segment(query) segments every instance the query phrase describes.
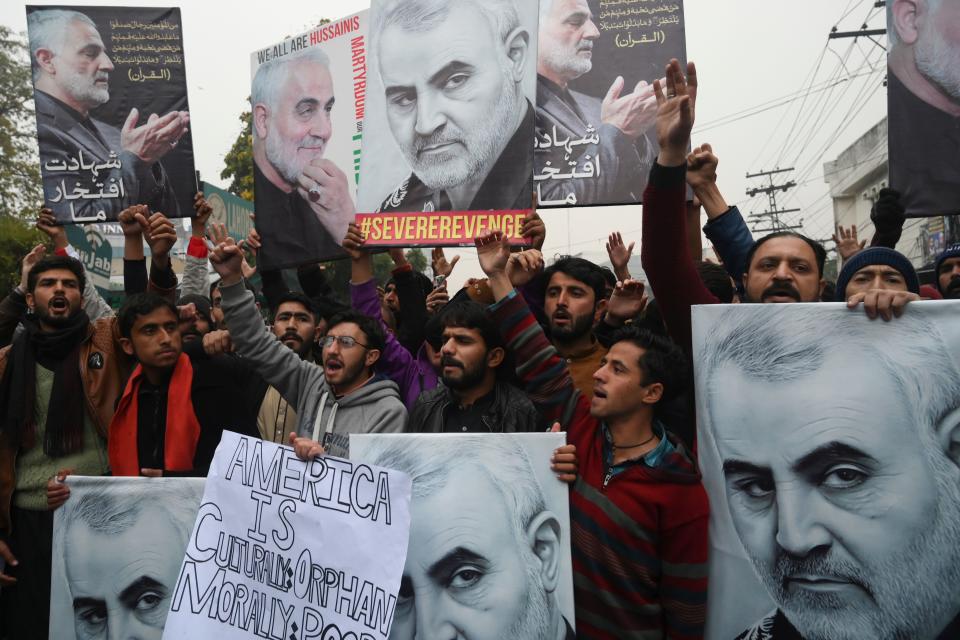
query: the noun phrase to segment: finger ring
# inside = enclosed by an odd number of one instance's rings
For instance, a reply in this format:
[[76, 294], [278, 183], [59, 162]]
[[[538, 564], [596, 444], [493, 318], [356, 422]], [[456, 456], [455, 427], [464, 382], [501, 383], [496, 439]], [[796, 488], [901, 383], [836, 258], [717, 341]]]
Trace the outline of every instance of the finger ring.
[[316, 185], [308, 190], [308, 196], [311, 202], [317, 202], [320, 198], [322, 194], [322, 189], [318, 186], [320, 185]]

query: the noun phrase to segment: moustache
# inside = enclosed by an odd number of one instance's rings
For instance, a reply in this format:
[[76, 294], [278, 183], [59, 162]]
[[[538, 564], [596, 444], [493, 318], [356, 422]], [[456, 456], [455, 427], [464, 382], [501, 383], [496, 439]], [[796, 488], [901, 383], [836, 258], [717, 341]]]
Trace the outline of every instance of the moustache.
[[464, 369], [464, 364], [450, 356], [445, 355], [441, 357], [441, 367], [452, 366]]
[[322, 138], [311, 135], [306, 135], [308, 136], [304, 136], [298, 144], [298, 148], [315, 148], [319, 147], [321, 148], [325, 145], [326, 141]]
[[577, 45], [577, 51], [590, 51], [594, 48], [594, 44], [592, 40], [587, 40]]
[[294, 332], [290, 332], [288, 331], [281, 336], [280, 340], [282, 341], [291, 340], [295, 340], [299, 342], [303, 342], [302, 337], [298, 334]]
[[788, 283], [775, 283], [763, 291], [761, 298], [761, 300], [773, 296], [780, 296], [791, 297], [799, 302], [801, 298], [799, 291], [792, 285]]
[[946, 287], [946, 291], [949, 292], [960, 290], [960, 276], [953, 276]]
[[413, 144], [413, 148], [415, 155], [419, 156], [425, 148], [435, 146], [456, 143], [462, 143], [462, 137], [458, 131], [447, 131], [447, 128], [451, 126], [449, 124], [427, 136], [417, 136]]
[[848, 582], [859, 587], [872, 596], [873, 592], [861, 570], [850, 562], [828, 558], [824, 553], [800, 558], [791, 556], [784, 553], [778, 553], [773, 570], [773, 576], [785, 591], [789, 580], [797, 576], [820, 576], [829, 577]]

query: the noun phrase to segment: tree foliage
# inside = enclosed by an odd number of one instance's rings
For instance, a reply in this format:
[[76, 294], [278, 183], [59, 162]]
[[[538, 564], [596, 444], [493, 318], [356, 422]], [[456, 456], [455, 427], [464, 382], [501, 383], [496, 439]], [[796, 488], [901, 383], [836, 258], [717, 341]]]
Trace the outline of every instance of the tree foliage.
[[6, 215], [0, 215], [0, 291], [7, 292], [19, 283], [20, 277], [20, 261], [32, 248], [46, 239], [34, 226], [19, 217]]
[[254, 201], [254, 188], [252, 138], [252, 116], [250, 111], [244, 111], [238, 118], [244, 126], [231, 148], [224, 158], [225, 166], [220, 175], [221, 179], [230, 179], [231, 183], [226, 190], [248, 201]]
[[0, 216], [31, 217], [42, 197], [34, 112], [32, 104], [33, 96], [28, 49], [23, 36], [14, 32], [6, 26], [0, 25]]

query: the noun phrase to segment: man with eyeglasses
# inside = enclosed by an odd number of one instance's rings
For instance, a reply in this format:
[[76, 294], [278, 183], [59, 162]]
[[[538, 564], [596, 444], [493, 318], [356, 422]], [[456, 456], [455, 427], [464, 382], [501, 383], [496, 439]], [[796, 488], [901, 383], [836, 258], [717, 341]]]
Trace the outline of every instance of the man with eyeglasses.
[[242, 252], [233, 239], [213, 233], [216, 246], [209, 259], [221, 277], [222, 308], [231, 346], [251, 364], [296, 410], [298, 416], [297, 431], [290, 434], [290, 442], [299, 449], [347, 457], [349, 433], [379, 433], [402, 432], [406, 424], [407, 414], [395, 382], [374, 374], [374, 367], [383, 352], [385, 339], [382, 328], [373, 319], [353, 311], [345, 311], [331, 317], [326, 337], [322, 342], [322, 367], [301, 359], [296, 352], [284, 346], [264, 324], [254, 302], [253, 295], [244, 287], [241, 270]]

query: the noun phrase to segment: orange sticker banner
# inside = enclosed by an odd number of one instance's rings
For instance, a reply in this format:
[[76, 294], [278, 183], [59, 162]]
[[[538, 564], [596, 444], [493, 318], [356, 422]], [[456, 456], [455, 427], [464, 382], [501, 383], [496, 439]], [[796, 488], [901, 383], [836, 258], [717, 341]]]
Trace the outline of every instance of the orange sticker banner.
[[531, 240], [521, 235], [522, 223], [531, 210], [497, 210], [491, 211], [388, 212], [356, 215], [356, 222], [367, 239], [366, 245], [370, 247], [459, 246], [473, 244], [475, 238], [492, 229], [498, 229], [506, 234], [512, 245], [529, 245]]

